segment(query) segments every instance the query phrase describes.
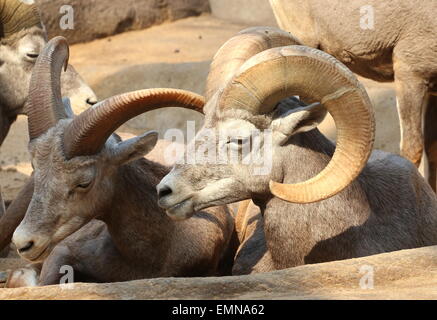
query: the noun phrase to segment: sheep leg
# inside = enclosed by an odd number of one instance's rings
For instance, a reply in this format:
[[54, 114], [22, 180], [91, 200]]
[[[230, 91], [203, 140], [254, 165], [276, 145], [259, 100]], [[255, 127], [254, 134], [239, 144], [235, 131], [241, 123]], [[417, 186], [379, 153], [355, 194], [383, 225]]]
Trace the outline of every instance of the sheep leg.
[[239, 235], [241, 243], [239, 248], [235, 257], [234, 265], [232, 269], [232, 275], [245, 275], [264, 272], [268, 272], [276, 270], [274, 263], [268, 250], [264, 232], [264, 224], [261, 209], [251, 201], [245, 201], [241, 203], [239, 214], [240, 216], [239, 220], [240, 230], [245, 230], [242, 232], [240, 231]]
[[[79, 267], [74, 262], [75, 260], [68, 247], [62, 245], [58, 245], [52, 252], [49, 257], [45, 260], [42, 268], [40, 277], [39, 281], [39, 285], [54, 285], [63, 283], [67, 283], [69, 269], [62, 269], [66, 267], [71, 267], [73, 272], [71, 280], [75, 281], [74, 276]], [[65, 276], [66, 281], [62, 281]]]
[[41, 268], [41, 263], [32, 264], [25, 267], [14, 270], [8, 274], [7, 280], [5, 286], [7, 288], [33, 287], [38, 285], [38, 281]]
[[12, 236], [15, 230], [21, 222], [25, 215], [33, 195], [34, 183], [32, 176], [20, 192], [17, 197], [10, 205], [3, 216], [0, 219], [0, 251], [10, 244]]
[[429, 176], [428, 180], [430, 184], [434, 191], [437, 191], [437, 131], [436, 127], [437, 121], [437, 96], [430, 96], [429, 102], [425, 117], [425, 150], [428, 160], [429, 172]]
[[[57, 246], [54, 249], [44, 263], [41, 273], [39, 285], [51, 285], [55, 284], [66, 283], [70, 280], [74, 282], [102, 282], [125, 281], [132, 279], [134, 273], [136, 278], [144, 278], [147, 276], [141, 273], [142, 265], [135, 265], [128, 261], [120, 255], [118, 250], [113, 243], [112, 239], [105, 225], [99, 221], [93, 220], [73, 234], [66, 238]], [[73, 273], [71, 274], [68, 269], [72, 269]], [[73, 275], [72, 279], [67, 277]]]
[[425, 107], [428, 101], [428, 88], [424, 80], [408, 73], [405, 73], [396, 69], [396, 63], [395, 65], [395, 81], [397, 97], [397, 104], [401, 129], [401, 144], [400, 142], [401, 155], [411, 161], [418, 167], [420, 164], [423, 153], [424, 146], [424, 142], [422, 124], [422, 118]]

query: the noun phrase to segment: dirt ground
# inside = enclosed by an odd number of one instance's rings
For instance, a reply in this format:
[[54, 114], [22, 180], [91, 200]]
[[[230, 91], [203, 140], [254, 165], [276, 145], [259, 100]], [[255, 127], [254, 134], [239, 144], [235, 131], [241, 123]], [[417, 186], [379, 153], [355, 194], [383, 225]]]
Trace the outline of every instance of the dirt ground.
[[[134, 31], [82, 44], [71, 46], [70, 61], [95, 91], [100, 100], [123, 92], [154, 87], [169, 87], [187, 89], [199, 93], [203, 93], [210, 62], [217, 49], [228, 39], [247, 26], [227, 22], [207, 15], [199, 17], [190, 18], [140, 31]], [[27, 151], [27, 121], [25, 117], [20, 117], [12, 127], [9, 135], [0, 149], [0, 184], [4, 198], [7, 202], [13, 199], [31, 173], [31, 168]], [[399, 127], [397, 115], [395, 94], [391, 83], [383, 84], [361, 78], [376, 109], [377, 129], [376, 148], [398, 153], [399, 149]], [[200, 127], [202, 116], [187, 110], [174, 111], [174, 109], [150, 113], [137, 117], [121, 128], [122, 131], [136, 134], [149, 130], [157, 130], [162, 134], [168, 128], [185, 128], [186, 119], [195, 120]], [[327, 118], [321, 126], [322, 131], [331, 138], [335, 139], [335, 127], [331, 118]]]

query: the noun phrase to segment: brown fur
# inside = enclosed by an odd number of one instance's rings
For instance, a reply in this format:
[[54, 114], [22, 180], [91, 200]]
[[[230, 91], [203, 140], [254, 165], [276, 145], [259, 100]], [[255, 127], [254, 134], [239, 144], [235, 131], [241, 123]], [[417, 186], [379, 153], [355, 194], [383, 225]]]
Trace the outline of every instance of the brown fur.
[[[314, 128], [322, 119], [315, 121], [311, 113], [319, 113], [318, 107], [302, 107], [303, 103], [294, 98], [286, 100], [277, 107], [274, 114], [264, 115], [263, 128], [269, 123], [273, 133], [273, 167], [269, 174], [256, 176], [251, 175], [251, 165], [209, 164], [175, 165], [171, 172], [159, 183], [158, 190], [165, 188], [172, 190], [158, 200], [163, 208], [170, 208], [169, 214], [189, 217], [191, 208], [197, 210], [214, 205], [220, 205], [250, 198], [260, 208], [263, 218], [266, 245], [276, 270], [306, 264], [353, 258], [392, 251], [433, 245], [437, 244], [437, 198], [411, 162], [399, 156], [379, 151], [374, 152], [359, 177], [340, 193], [323, 201], [306, 204], [289, 203], [273, 196], [269, 190], [269, 180], [290, 184], [305, 181], [319, 173], [329, 162], [334, 152], [335, 145]], [[237, 112], [223, 113], [217, 109], [218, 117], [207, 116], [206, 124], [213, 129], [230, 125], [249, 130], [258, 116], [250, 120], [242, 120]], [[248, 263], [241, 263], [241, 271], [233, 269], [237, 272], [248, 273], [266, 251], [262, 246], [262, 234], [255, 231], [252, 241], [259, 241], [260, 250], [244, 257]], [[190, 196], [189, 205], [181, 205], [174, 209], [176, 203]], [[306, 127], [306, 132], [295, 133], [296, 128]], [[281, 128], [282, 120], [287, 126]]]
[[[71, 229], [65, 239], [53, 244], [53, 249], [43, 264], [39, 283], [45, 285], [58, 283], [62, 275], [59, 271], [61, 266], [70, 265], [74, 268], [76, 281], [113, 282], [155, 277], [204, 276], [230, 274], [231, 270], [235, 243], [231, 243], [233, 232], [233, 220], [225, 206], [197, 212], [191, 221], [174, 222], [156, 204], [155, 184], [169, 171], [166, 167], [152, 161], [142, 158], [113, 169], [104, 169], [106, 165], [101, 168], [110, 179], [95, 184], [94, 189], [90, 191], [90, 197], [93, 201], [88, 208], [88, 216], [96, 218], [77, 231]], [[44, 216], [35, 215], [31, 205], [22, 224], [30, 225], [36, 219], [43, 220], [35, 232], [44, 233], [53, 227], [48, 219], [44, 223]], [[45, 157], [50, 156], [58, 161], [64, 156], [52, 154], [59, 148], [48, 149], [53, 139], [45, 136], [36, 148]], [[74, 165], [70, 164], [55, 163], [52, 167], [58, 167], [63, 172], [74, 171]], [[19, 198], [21, 202], [29, 204], [33, 194], [29, 193]], [[98, 194], [105, 194], [104, 200], [98, 198]], [[110, 153], [109, 149], [103, 152]], [[15, 282], [20, 285], [20, 281]]]

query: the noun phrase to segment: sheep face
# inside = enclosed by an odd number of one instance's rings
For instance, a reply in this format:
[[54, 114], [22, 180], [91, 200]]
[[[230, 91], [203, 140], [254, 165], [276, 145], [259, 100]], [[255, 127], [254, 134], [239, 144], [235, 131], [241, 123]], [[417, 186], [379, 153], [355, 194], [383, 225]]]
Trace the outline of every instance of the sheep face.
[[117, 173], [117, 168], [146, 154], [153, 148], [157, 140], [157, 134], [153, 132], [121, 142], [115, 135], [110, 137], [100, 153], [93, 156], [77, 157], [67, 160], [64, 155], [62, 137], [66, 126], [71, 120], [61, 120], [57, 125], [41, 136], [30, 142], [29, 149], [34, 170], [34, 193], [24, 219], [13, 234], [13, 241], [22, 257], [33, 262], [43, 261], [57, 244], [94, 218], [98, 218], [108, 207], [112, 205], [111, 200], [114, 193], [114, 184], [113, 180]]
[[[187, 148], [184, 159], [187, 163], [175, 165], [169, 174], [165, 176], [157, 187], [160, 206], [167, 210], [167, 214], [174, 219], [185, 219], [191, 217], [194, 212], [208, 207], [226, 204], [250, 198], [270, 196], [269, 185], [269, 180], [283, 181], [282, 165], [286, 159], [290, 160], [294, 156], [286, 153], [291, 150], [286, 146], [290, 137], [298, 133], [312, 130], [322, 121], [326, 114], [326, 110], [319, 104], [307, 106], [295, 98], [283, 100], [270, 115], [257, 116], [241, 110], [229, 110], [224, 112], [214, 121], [206, 121], [206, 124]], [[215, 150], [215, 157], [208, 157], [199, 162], [198, 156], [204, 154], [205, 149]], [[205, 137], [215, 137], [212, 147], [205, 147]], [[228, 157], [221, 158], [218, 154], [224, 150]], [[196, 158], [192, 160], [194, 154]]]
[[[29, 92], [29, 86], [32, 70], [38, 56], [46, 43], [46, 38], [44, 30], [36, 26], [29, 29], [22, 30], [6, 40], [4, 38], [0, 43], [0, 81], [2, 89], [0, 93], [0, 102], [6, 114], [12, 117], [26, 112], [25, 107], [26, 100]], [[62, 92], [64, 96], [70, 97], [77, 111], [81, 111], [93, 104], [97, 101], [95, 94], [77, 73], [70, 65], [62, 78]]]

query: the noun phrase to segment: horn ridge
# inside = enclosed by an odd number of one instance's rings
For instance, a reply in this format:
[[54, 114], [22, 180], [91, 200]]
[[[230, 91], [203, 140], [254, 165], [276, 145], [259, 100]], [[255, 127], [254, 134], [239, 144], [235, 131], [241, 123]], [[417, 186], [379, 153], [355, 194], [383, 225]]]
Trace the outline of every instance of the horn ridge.
[[35, 139], [52, 127], [56, 125], [59, 120], [67, 117], [63, 103], [62, 103], [60, 79], [62, 70], [68, 64], [69, 52], [68, 44], [66, 39], [62, 37], [56, 37], [49, 41], [39, 56], [33, 69], [30, 84], [28, 100], [26, 102], [26, 112], [28, 116], [28, 121], [29, 135], [31, 140]]
[[21, 1], [17, 0], [0, 0], [0, 38], [7, 38], [11, 36], [17, 32], [21, 30], [35, 26], [41, 26], [41, 21], [39, 13], [36, 5], [32, 4], [26, 4]]
[[94, 155], [100, 151], [111, 134], [121, 125], [139, 114], [161, 108], [168, 107], [180, 107], [202, 112], [205, 101], [202, 97], [194, 93], [188, 91], [177, 89], [146, 89], [123, 94], [112, 97], [101, 102], [82, 113], [71, 122], [64, 133], [64, 150], [65, 154], [68, 159], [78, 156]]
[[205, 93], [206, 101], [210, 100], [217, 91], [226, 86], [227, 83], [232, 80], [233, 76], [246, 61], [256, 54], [271, 48], [284, 46], [301, 44], [300, 41], [288, 32], [272, 27], [250, 27], [240, 32], [235, 36], [228, 40], [216, 53], [211, 64], [211, 69], [207, 79]]

